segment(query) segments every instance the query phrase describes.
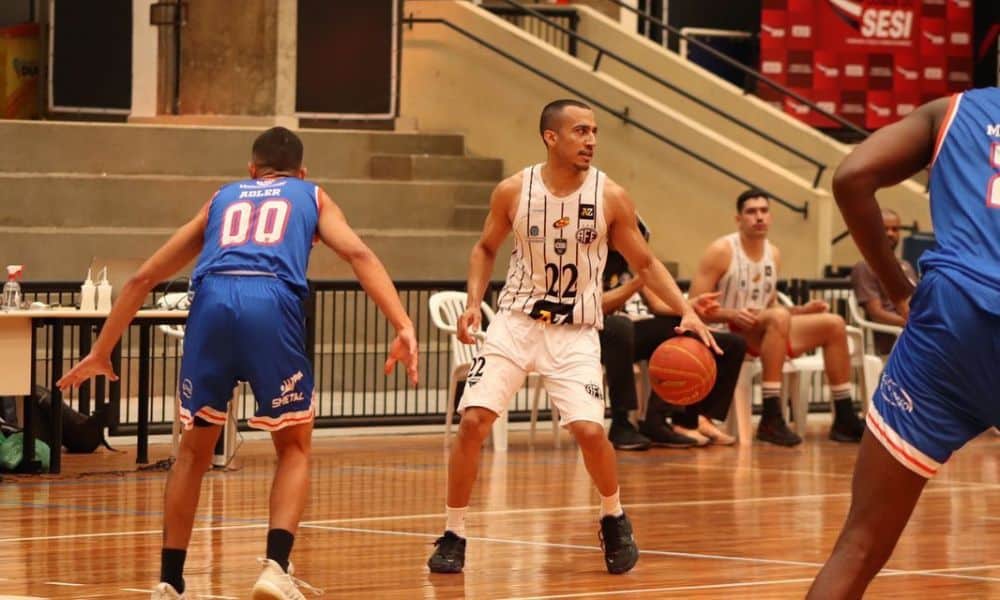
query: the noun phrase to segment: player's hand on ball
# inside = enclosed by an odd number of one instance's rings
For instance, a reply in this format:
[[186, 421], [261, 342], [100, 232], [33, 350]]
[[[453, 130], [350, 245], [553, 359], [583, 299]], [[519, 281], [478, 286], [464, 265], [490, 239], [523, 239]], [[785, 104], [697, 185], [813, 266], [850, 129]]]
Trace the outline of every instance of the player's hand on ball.
[[413, 327], [407, 327], [399, 330], [390, 347], [389, 354], [384, 367], [384, 373], [389, 376], [398, 361], [405, 366], [408, 378], [413, 385], [418, 385], [418, 345]]
[[109, 357], [105, 356], [97, 356], [91, 353], [78, 363], [57, 382], [57, 386], [64, 392], [72, 388], [78, 388], [83, 382], [100, 375], [106, 376], [111, 381], [116, 381], [120, 378], [114, 373]]
[[717, 344], [714, 337], [709, 329], [693, 310], [686, 312], [683, 316], [680, 325], [675, 328], [676, 333], [681, 334], [688, 332], [695, 333], [701, 340], [707, 346], [719, 355], [724, 354], [722, 350]]
[[481, 311], [479, 306], [467, 308], [465, 312], [460, 317], [458, 323], [458, 338], [462, 343], [469, 344], [474, 344], [476, 340], [473, 334], [480, 329], [481, 323]]

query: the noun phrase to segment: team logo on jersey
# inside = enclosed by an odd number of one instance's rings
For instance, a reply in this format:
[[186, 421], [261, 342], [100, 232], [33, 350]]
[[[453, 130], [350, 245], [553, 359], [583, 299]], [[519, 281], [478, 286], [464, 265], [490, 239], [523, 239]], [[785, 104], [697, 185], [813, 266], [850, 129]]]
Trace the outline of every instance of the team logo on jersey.
[[595, 241], [598, 237], [598, 233], [595, 229], [587, 227], [577, 229], [576, 236], [576, 240], [582, 244], [589, 244]]
[[280, 387], [280, 396], [272, 399], [271, 406], [274, 409], [296, 402], [304, 400], [304, 394], [296, 389], [298, 385], [304, 377], [303, 371], [297, 371], [288, 378], [284, 379]]
[[913, 400], [905, 390], [896, 382], [891, 378], [887, 376], [883, 376], [879, 390], [883, 399], [890, 405], [909, 413], [914, 412], [914, 404]]
[[579, 215], [578, 215], [580, 219], [595, 219], [595, 205], [591, 204], [581, 204], [579, 207]]
[[564, 238], [560, 238], [554, 240], [553, 248], [557, 255], [564, 255], [567, 250], [568, 246], [567, 240]]
[[538, 226], [536, 225], [532, 225], [529, 229], [529, 236], [534, 237], [536, 237], [540, 235], [540, 231]]
[[562, 229], [570, 224], [570, 217], [563, 217], [553, 222], [552, 226], [557, 229]]
[[603, 391], [600, 385], [592, 383], [584, 385], [587, 394], [596, 399], [601, 400], [603, 399]]

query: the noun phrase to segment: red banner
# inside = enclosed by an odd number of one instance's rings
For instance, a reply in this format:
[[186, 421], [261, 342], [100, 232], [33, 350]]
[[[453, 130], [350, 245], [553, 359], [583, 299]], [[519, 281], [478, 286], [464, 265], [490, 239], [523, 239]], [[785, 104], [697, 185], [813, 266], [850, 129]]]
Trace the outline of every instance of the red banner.
[[[823, 99], [823, 108], [835, 107], [840, 116], [869, 128], [878, 128], [899, 119], [927, 100], [970, 87], [972, 80], [972, 28], [973, 0], [765, 0], [763, 4], [761, 32], [761, 70], [765, 75], [812, 100]], [[817, 126], [832, 126], [831, 122], [796, 102], [781, 102], [785, 111]], [[772, 102], [779, 99], [765, 91], [761, 96]]]

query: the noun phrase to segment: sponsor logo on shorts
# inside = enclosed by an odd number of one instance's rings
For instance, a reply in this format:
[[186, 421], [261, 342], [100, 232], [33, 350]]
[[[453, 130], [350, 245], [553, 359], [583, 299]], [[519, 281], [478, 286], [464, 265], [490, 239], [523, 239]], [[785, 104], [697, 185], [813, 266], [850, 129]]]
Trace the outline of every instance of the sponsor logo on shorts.
[[181, 389], [183, 397], [190, 400], [193, 394], [193, 383], [190, 378], [185, 378], [182, 382]]
[[580, 228], [576, 233], [576, 238], [579, 243], [584, 244], [589, 244], [595, 241], [598, 237], [598, 232], [592, 228], [586, 227], [584, 228]]
[[883, 376], [881, 384], [879, 389], [882, 397], [888, 405], [898, 408], [911, 414], [914, 410], [914, 404], [913, 400], [907, 392], [896, 382], [890, 376]]
[[280, 387], [280, 396], [272, 399], [271, 407], [275, 409], [296, 402], [304, 400], [304, 394], [300, 391], [296, 390], [297, 386], [304, 377], [302, 371], [298, 371], [286, 379], [284, 379]]
[[603, 391], [602, 387], [594, 383], [590, 383], [585, 385], [585, 391], [592, 397], [599, 400], [603, 400]]

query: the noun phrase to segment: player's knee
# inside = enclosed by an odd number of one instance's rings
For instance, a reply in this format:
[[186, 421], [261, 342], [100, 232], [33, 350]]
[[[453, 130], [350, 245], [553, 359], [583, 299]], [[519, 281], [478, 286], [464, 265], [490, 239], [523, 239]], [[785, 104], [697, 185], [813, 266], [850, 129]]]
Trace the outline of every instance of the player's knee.
[[825, 325], [830, 336], [837, 339], [846, 338], [846, 324], [844, 320], [840, 315], [833, 314], [829, 314], [824, 316], [826, 317]]
[[585, 450], [595, 448], [606, 442], [604, 427], [600, 424], [588, 421], [575, 421], [568, 426], [581, 449]]
[[464, 440], [473, 440], [481, 442], [489, 433], [491, 427], [497, 416], [486, 408], [470, 407], [463, 412], [459, 428], [459, 436]]
[[761, 318], [769, 330], [774, 330], [786, 335], [789, 330], [791, 319], [791, 313], [784, 307], [773, 307], [763, 311]]
[[289, 427], [273, 432], [272, 437], [276, 451], [280, 459], [287, 456], [304, 456], [308, 455], [311, 449], [311, 424], [303, 424]]

